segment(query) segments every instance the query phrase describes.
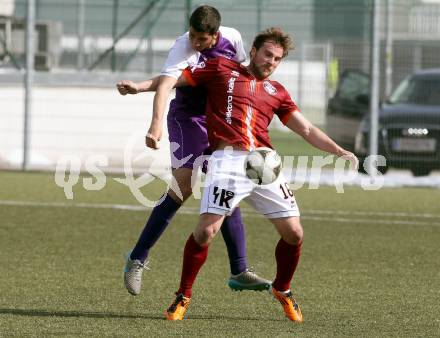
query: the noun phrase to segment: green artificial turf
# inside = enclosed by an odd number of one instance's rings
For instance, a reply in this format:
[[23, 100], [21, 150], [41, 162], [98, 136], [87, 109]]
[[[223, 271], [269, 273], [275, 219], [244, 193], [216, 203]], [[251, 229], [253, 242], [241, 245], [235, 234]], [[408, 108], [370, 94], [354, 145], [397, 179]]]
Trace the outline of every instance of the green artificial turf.
[[[288, 321], [284, 316], [280, 305], [266, 292], [231, 292], [226, 284], [229, 273], [227, 254], [220, 234], [213, 242], [207, 261], [196, 282], [186, 321], [169, 323], [163, 319], [163, 312], [172, 301], [179, 281], [184, 243], [196, 224], [198, 200], [189, 200], [151, 252], [151, 270], [144, 273], [142, 293], [136, 297], [129, 295], [123, 285], [123, 256], [134, 244], [150, 211], [114, 209], [114, 205], [139, 206], [127, 188], [108, 177], [105, 189], [98, 191], [87, 191], [79, 184], [73, 188], [74, 200], [66, 200], [63, 190], [55, 185], [52, 173], [0, 172], [0, 337], [163, 337], [176, 336], [199, 337], [440, 337], [440, 191], [436, 189], [382, 189], [378, 191], [367, 191], [357, 188], [348, 188], [340, 195], [331, 186], [309, 191], [306, 187], [294, 192], [301, 209], [305, 236], [301, 260], [291, 287], [303, 310], [305, 322], [299, 325]], [[274, 250], [278, 237], [270, 223], [243, 204], [244, 221], [247, 226], [248, 262], [263, 277], [273, 278], [275, 273]], [[154, 183], [143, 190], [153, 198], [160, 197], [164, 184]]]

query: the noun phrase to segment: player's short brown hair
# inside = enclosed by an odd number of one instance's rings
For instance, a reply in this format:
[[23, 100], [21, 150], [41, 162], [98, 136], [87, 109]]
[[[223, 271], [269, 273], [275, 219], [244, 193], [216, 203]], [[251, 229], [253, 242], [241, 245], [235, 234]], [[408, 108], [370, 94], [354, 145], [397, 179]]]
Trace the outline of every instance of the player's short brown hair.
[[211, 6], [207, 5], [203, 5], [196, 8], [192, 14], [191, 13], [189, 24], [195, 31], [213, 34], [219, 31], [219, 29], [221, 22], [221, 17], [219, 11], [215, 8]]
[[284, 33], [281, 28], [275, 27], [271, 27], [259, 33], [255, 38], [252, 46], [257, 50], [266, 42], [271, 41], [279, 45], [283, 48], [283, 58], [287, 56], [289, 51], [290, 50], [294, 49], [293, 42], [289, 34]]

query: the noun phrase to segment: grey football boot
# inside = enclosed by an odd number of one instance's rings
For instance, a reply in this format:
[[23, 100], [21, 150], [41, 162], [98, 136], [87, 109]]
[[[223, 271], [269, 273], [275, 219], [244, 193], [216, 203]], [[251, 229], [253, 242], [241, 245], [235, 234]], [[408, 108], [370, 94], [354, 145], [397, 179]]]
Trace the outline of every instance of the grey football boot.
[[135, 296], [139, 294], [141, 290], [142, 274], [143, 270], [149, 270], [148, 266], [148, 260], [144, 263], [138, 260], [131, 260], [128, 252], [124, 269], [124, 283], [126, 288], [129, 293]]
[[252, 269], [246, 269], [245, 271], [239, 274], [235, 275], [231, 275], [231, 276], [228, 282], [228, 286], [235, 291], [249, 290], [258, 291], [269, 290], [272, 282], [263, 278], [259, 277]]

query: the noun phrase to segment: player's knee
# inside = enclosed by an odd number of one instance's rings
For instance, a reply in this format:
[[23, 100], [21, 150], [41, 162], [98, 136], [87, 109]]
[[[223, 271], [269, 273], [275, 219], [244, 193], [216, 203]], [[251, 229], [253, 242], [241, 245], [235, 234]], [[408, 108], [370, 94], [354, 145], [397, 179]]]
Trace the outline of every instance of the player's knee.
[[294, 230], [293, 235], [295, 243], [296, 244], [302, 242], [303, 238], [303, 228], [300, 226], [295, 229]]
[[201, 245], [205, 245], [210, 244], [213, 239], [218, 231], [217, 227], [211, 226], [198, 226], [194, 234], [195, 239], [198, 244]]
[[183, 202], [184, 201], [189, 198], [192, 194], [192, 191], [191, 186], [186, 186], [181, 189], [181, 190], [183, 198]]
[[168, 192], [172, 199], [179, 203], [183, 203], [184, 202], [192, 195], [192, 191], [190, 187], [182, 187], [184, 188], [176, 189], [170, 189]]
[[172, 184], [169, 190], [169, 195], [175, 200], [180, 203], [182, 203], [192, 195], [192, 187], [191, 185], [192, 173], [191, 169], [183, 168], [173, 170], [173, 177]]
[[296, 245], [301, 242], [302, 242], [303, 238], [303, 229], [300, 223], [298, 223], [291, 227], [290, 226], [290, 231], [286, 234], [285, 238], [283, 238], [286, 242], [292, 245]]

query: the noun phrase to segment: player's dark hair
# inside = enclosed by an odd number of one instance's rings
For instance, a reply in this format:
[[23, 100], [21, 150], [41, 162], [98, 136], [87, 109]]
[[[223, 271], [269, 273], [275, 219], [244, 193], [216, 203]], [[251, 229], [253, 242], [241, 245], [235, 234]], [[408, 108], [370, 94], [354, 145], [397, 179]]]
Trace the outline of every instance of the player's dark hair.
[[191, 14], [189, 23], [192, 28], [196, 31], [206, 33], [213, 34], [219, 31], [219, 29], [221, 22], [221, 17], [219, 11], [215, 8], [211, 6], [207, 5], [203, 5], [196, 8], [192, 14]]
[[287, 56], [289, 51], [290, 50], [294, 49], [293, 42], [289, 34], [284, 33], [281, 28], [275, 27], [270, 27], [257, 35], [254, 40], [252, 46], [257, 50], [266, 42], [270, 41], [275, 43], [279, 45], [283, 48], [283, 58]]

